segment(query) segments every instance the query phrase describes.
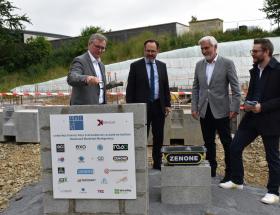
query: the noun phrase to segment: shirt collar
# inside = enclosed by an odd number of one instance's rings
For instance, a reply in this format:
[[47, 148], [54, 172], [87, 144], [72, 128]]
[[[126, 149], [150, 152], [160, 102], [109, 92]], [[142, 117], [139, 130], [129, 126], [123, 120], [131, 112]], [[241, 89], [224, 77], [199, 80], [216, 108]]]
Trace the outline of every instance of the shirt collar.
[[148, 64], [150, 63], [155, 64], [155, 59], [151, 61], [152, 60], [150, 60], [145, 57], [144, 60], [145, 58], [145, 63]]
[[218, 54], [216, 54], [216, 56], [212, 62], [211, 63], [207, 62], [206, 58], [205, 61], [207, 64], [211, 64], [216, 63], [216, 62], [218, 58]]
[[95, 58], [90, 52], [89, 50], [88, 53], [93, 64], [94, 63], [99, 63], [100, 62], [100, 58], [98, 59]]

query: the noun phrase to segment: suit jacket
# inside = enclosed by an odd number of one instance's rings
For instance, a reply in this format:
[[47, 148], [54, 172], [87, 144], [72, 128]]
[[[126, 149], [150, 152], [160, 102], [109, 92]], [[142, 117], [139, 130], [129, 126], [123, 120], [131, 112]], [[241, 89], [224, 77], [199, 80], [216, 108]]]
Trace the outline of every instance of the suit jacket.
[[[253, 112], [246, 113], [240, 124], [239, 129], [245, 129], [251, 126], [258, 129], [256, 130], [262, 135], [280, 135], [280, 64], [275, 58], [271, 58], [270, 62], [265, 68], [262, 73], [261, 80], [261, 95], [259, 101], [261, 105], [261, 112], [256, 114], [252, 113]], [[257, 81], [256, 76], [260, 74], [258, 74], [258, 69], [257, 65], [253, 65], [255, 66], [250, 70], [250, 81], [247, 95], [245, 100], [252, 100], [255, 82]]]
[[[199, 61], [196, 65], [193, 85], [192, 92], [192, 111], [198, 112], [203, 119], [205, 116], [208, 104], [209, 104], [213, 115], [215, 119], [227, 117], [230, 111], [236, 112], [238, 113], [240, 109], [240, 96], [241, 98], [240, 88], [234, 64], [231, 60], [218, 56], [209, 85], [207, 84], [206, 67], [207, 63], [205, 59]], [[232, 92], [231, 98], [229, 95], [229, 84]]]
[[[75, 58], [72, 63], [68, 74], [67, 80], [68, 84], [72, 86], [72, 92], [71, 96], [70, 105], [88, 105], [99, 104], [100, 85], [87, 85], [85, 81], [87, 76], [97, 76], [93, 65], [88, 52], [85, 53]], [[99, 64], [102, 75], [102, 79], [104, 84], [104, 103], [106, 103], [106, 88], [105, 90], [106, 83], [105, 66], [100, 62]]]
[[[150, 95], [150, 88], [147, 71], [146, 67], [146, 63], [144, 58], [132, 63], [130, 66], [126, 91], [126, 103], [148, 103]], [[165, 113], [165, 107], [171, 107], [170, 100], [170, 94], [168, 78], [166, 64], [158, 60], [156, 60], [157, 69], [159, 78], [159, 96], [161, 107], [162, 113]]]

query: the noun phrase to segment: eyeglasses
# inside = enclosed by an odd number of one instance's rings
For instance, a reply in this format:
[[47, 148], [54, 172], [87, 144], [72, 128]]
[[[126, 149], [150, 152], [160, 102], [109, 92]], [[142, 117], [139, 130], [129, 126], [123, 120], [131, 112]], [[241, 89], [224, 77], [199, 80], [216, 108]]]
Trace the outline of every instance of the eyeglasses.
[[263, 50], [250, 50], [251, 55], [252, 54], [255, 54], [259, 52], [263, 52]]
[[101, 46], [93, 44], [95, 48], [96, 48], [102, 51], [105, 51], [106, 47]]

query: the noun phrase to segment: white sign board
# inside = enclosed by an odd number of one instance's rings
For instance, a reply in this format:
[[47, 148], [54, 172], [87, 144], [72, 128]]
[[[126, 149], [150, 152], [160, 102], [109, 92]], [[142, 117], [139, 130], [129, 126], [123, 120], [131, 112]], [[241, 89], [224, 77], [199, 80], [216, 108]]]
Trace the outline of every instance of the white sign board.
[[92, 199], [136, 199], [135, 155], [134, 140], [133, 113], [109, 113], [107, 114], [72, 114], [50, 115], [51, 144], [52, 160], [53, 188], [53, 192], [54, 198], [77, 199], [75, 198]]

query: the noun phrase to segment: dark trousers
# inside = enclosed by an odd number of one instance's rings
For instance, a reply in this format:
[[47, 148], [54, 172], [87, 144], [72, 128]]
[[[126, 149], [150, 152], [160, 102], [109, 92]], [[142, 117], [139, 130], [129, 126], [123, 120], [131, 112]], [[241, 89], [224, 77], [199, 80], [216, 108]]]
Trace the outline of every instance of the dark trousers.
[[211, 167], [211, 175], [215, 177], [217, 167], [216, 154], [216, 144], [215, 142], [216, 132], [218, 132], [222, 144], [224, 149], [225, 161], [225, 177], [230, 177], [231, 173], [230, 164], [230, 145], [232, 140], [231, 136], [230, 127], [230, 122], [229, 117], [215, 119], [211, 111], [211, 109], [209, 105], [208, 105], [206, 113], [205, 118], [200, 118], [200, 122], [202, 131], [203, 138], [205, 143], [205, 146], [207, 150], [206, 154], [206, 158], [209, 162]]
[[[246, 129], [238, 129], [236, 134], [231, 145], [231, 155], [232, 177], [232, 181], [237, 184], [243, 184], [244, 170], [243, 166], [242, 155], [244, 148], [250, 144], [259, 134], [256, 129], [250, 128]], [[261, 135], [263, 142], [266, 154], [266, 159], [268, 163], [269, 175], [267, 187], [269, 193], [279, 195], [280, 177], [280, 168], [279, 145], [279, 136], [265, 136]]]
[[160, 169], [160, 168], [162, 157], [161, 149], [163, 144], [164, 128], [165, 119], [165, 115], [166, 114], [162, 113], [160, 102], [161, 101], [157, 100], [155, 101], [147, 104], [147, 133], [149, 137], [149, 133], [150, 125], [152, 125], [153, 143], [152, 157], [153, 159], [153, 167], [156, 168]]

